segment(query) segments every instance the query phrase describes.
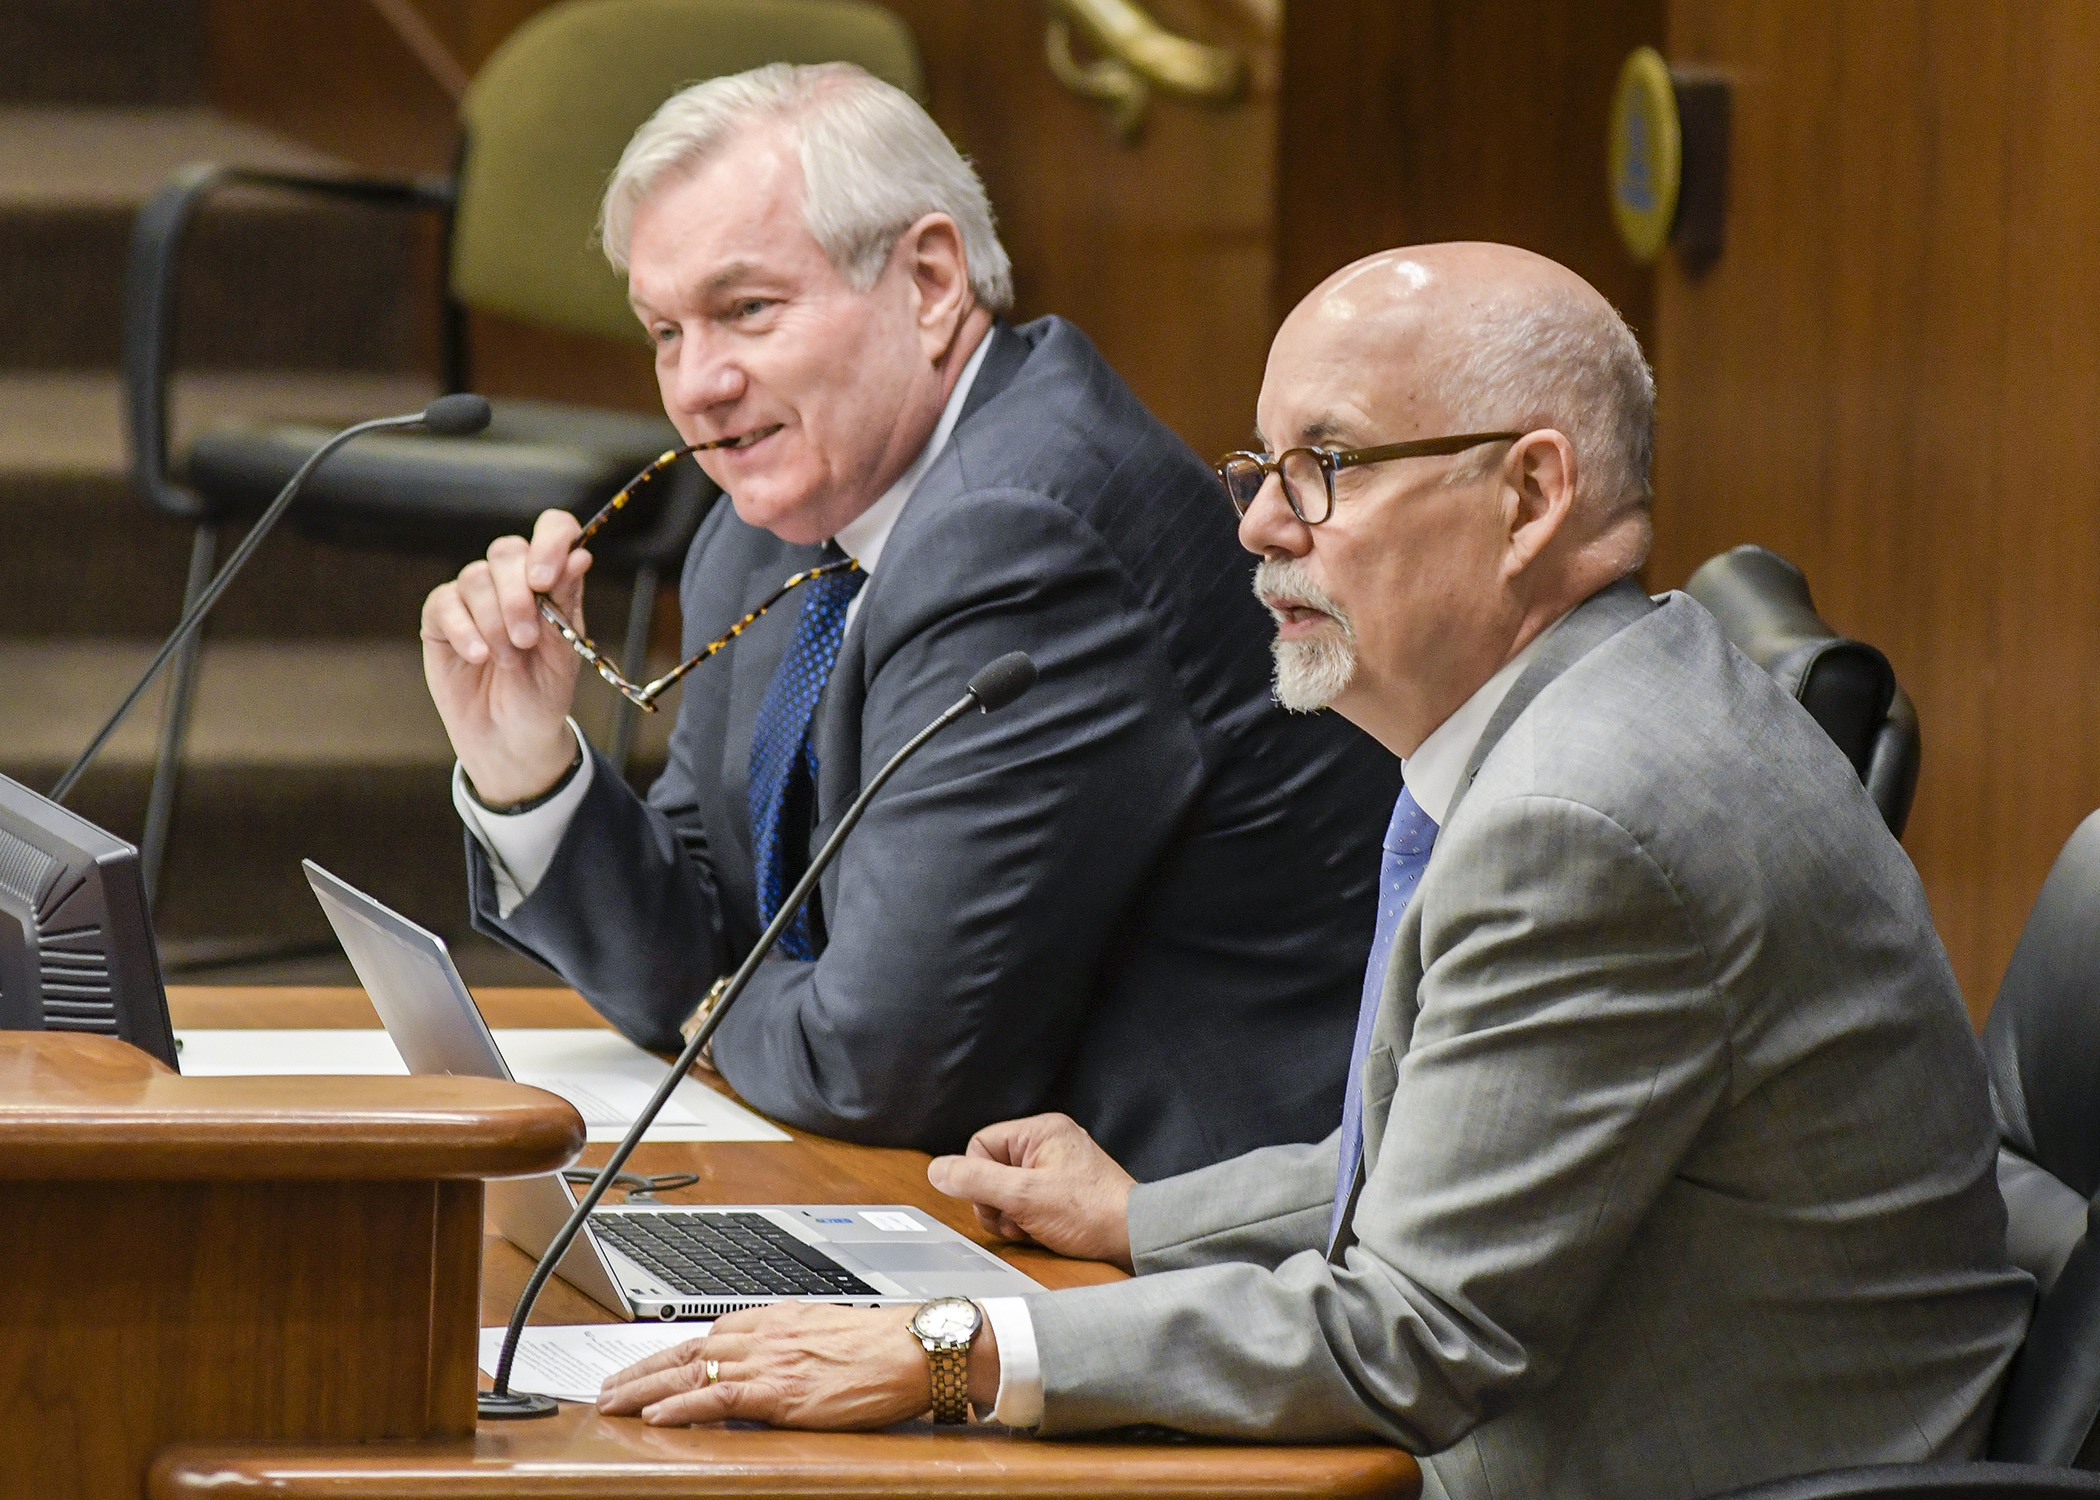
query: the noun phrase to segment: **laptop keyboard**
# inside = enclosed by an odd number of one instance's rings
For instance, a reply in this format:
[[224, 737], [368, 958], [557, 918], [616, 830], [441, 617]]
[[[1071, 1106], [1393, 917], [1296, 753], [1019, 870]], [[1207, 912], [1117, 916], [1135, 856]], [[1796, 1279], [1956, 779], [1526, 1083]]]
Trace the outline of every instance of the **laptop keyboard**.
[[807, 1244], [758, 1213], [626, 1213], [614, 1211], [593, 1213], [591, 1229], [674, 1290], [684, 1294], [806, 1296], [878, 1296], [882, 1294], [815, 1247]]

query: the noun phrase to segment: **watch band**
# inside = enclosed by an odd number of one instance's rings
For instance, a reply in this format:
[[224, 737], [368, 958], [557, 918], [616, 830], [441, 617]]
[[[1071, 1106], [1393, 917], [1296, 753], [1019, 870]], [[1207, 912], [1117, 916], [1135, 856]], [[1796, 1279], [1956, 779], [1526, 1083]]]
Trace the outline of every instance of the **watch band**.
[[[970, 1354], [976, 1336], [982, 1326], [982, 1310], [968, 1298], [942, 1297], [922, 1305], [909, 1322], [909, 1332], [921, 1343], [928, 1360], [934, 1421], [945, 1424], [958, 1424], [970, 1421], [969, 1384]], [[967, 1332], [961, 1332], [954, 1323], [937, 1316], [922, 1324], [937, 1308], [967, 1313]]]
[[971, 1416], [968, 1397], [970, 1348], [967, 1344], [949, 1347], [928, 1347], [927, 1353], [931, 1372], [932, 1408], [935, 1422], [945, 1424], [966, 1423]]

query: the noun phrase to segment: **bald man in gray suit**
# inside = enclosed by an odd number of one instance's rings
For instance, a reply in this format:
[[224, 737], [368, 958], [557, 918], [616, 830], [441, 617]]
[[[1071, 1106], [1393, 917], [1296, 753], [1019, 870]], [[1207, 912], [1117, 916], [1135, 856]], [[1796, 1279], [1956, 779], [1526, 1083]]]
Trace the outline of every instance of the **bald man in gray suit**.
[[[1277, 631], [1277, 693], [1289, 707], [1331, 706], [1404, 760], [1347, 1102], [1336, 1134], [1138, 1186], [1070, 1120], [1047, 1115], [991, 1127], [929, 1170], [937, 1186], [975, 1200], [988, 1229], [1135, 1268], [1135, 1280], [985, 1304], [967, 1354], [971, 1401], [1003, 1420], [1057, 1434], [1146, 1422], [1237, 1438], [1389, 1441], [1421, 1455], [1429, 1495], [1673, 1499], [1826, 1467], [1978, 1455], [2027, 1316], [2032, 1283], [2007, 1263], [1983, 1067], [1915, 874], [1837, 749], [1683, 594], [1651, 599], [1630, 578], [1647, 553], [1652, 388], [1633, 337], [1593, 289], [1554, 263], [1503, 246], [1393, 251], [1338, 272], [1291, 315], [1273, 347], [1258, 416], [1269, 449], [1223, 466]], [[664, 1423], [741, 1416], [803, 1426], [857, 1425], [923, 1411], [942, 1349], [922, 1350], [893, 1313], [777, 1309], [722, 1319], [711, 1335], [615, 1378], [602, 1404]]]

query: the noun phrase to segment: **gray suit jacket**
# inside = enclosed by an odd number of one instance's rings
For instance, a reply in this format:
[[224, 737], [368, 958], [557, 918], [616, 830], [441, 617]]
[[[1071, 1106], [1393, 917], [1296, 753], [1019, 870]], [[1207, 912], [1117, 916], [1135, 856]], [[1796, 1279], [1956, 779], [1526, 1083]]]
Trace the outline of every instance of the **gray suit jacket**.
[[1273, 1149], [1136, 1191], [1130, 1209], [1135, 1281], [1031, 1298], [1045, 1382], [1046, 1432], [1153, 1421], [1200, 1432], [1290, 1439], [1381, 1438], [1422, 1454], [1430, 1494], [1668, 1500], [1830, 1466], [1977, 1454], [2028, 1312], [2032, 1283], [2008, 1265], [1981, 1059], [1914, 872], [1844, 760], [1805, 712], [1726, 642], [1712, 618], [1682, 594], [1653, 604], [1628, 582], [1599, 593], [1550, 638], [1490, 723], [1399, 932], [1365, 1073], [1366, 1165], [1341, 1244], [1324, 1246], [1337, 1143]]
[[[865, 588], [816, 715], [818, 845], [870, 774], [959, 694], [971, 672], [1008, 650], [1028, 650], [1042, 671], [1036, 688], [995, 716], [970, 715], [923, 750], [876, 800], [819, 887], [823, 947], [814, 963], [769, 959], [716, 1036], [713, 1059], [746, 1099], [771, 1115], [836, 1137], [953, 1151], [980, 1125], [1049, 1108], [1071, 1112], [1147, 1178], [1191, 1170], [1272, 1143], [1318, 1139], [1336, 1119], [1374, 910], [1379, 837], [1399, 780], [1396, 763], [1345, 723], [1285, 714], [1269, 700], [1269, 627], [1215, 475], [1142, 407], [1077, 329], [1054, 318], [996, 333], [953, 434], [903, 511]], [[667, 1049], [714, 978], [741, 959], [758, 935], [746, 783], [756, 713], [797, 622], [791, 598], [687, 679], [666, 771], [643, 801], [602, 764], [543, 881], [507, 918], [499, 916], [485, 854], [467, 841], [478, 925], [555, 967], [633, 1039]], [[817, 554], [744, 523], [722, 503], [695, 538], [680, 590], [688, 650], [699, 648]]]

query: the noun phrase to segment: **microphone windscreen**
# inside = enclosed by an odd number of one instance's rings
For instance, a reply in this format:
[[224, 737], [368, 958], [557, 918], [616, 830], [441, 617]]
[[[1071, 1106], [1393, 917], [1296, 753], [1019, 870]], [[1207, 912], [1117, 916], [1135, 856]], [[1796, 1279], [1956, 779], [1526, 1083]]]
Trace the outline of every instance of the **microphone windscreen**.
[[1028, 691], [1037, 682], [1038, 672], [1036, 665], [1026, 653], [1017, 651], [1001, 656], [984, 667], [968, 681], [967, 691], [978, 700], [982, 712], [990, 713], [1004, 707]]
[[464, 436], [478, 433], [488, 426], [492, 415], [490, 403], [480, 395], [469, 393], [455, 393], [440, 397], [427, 405], [422, 414], [422, 425], [432, 433], [448, 436]]

